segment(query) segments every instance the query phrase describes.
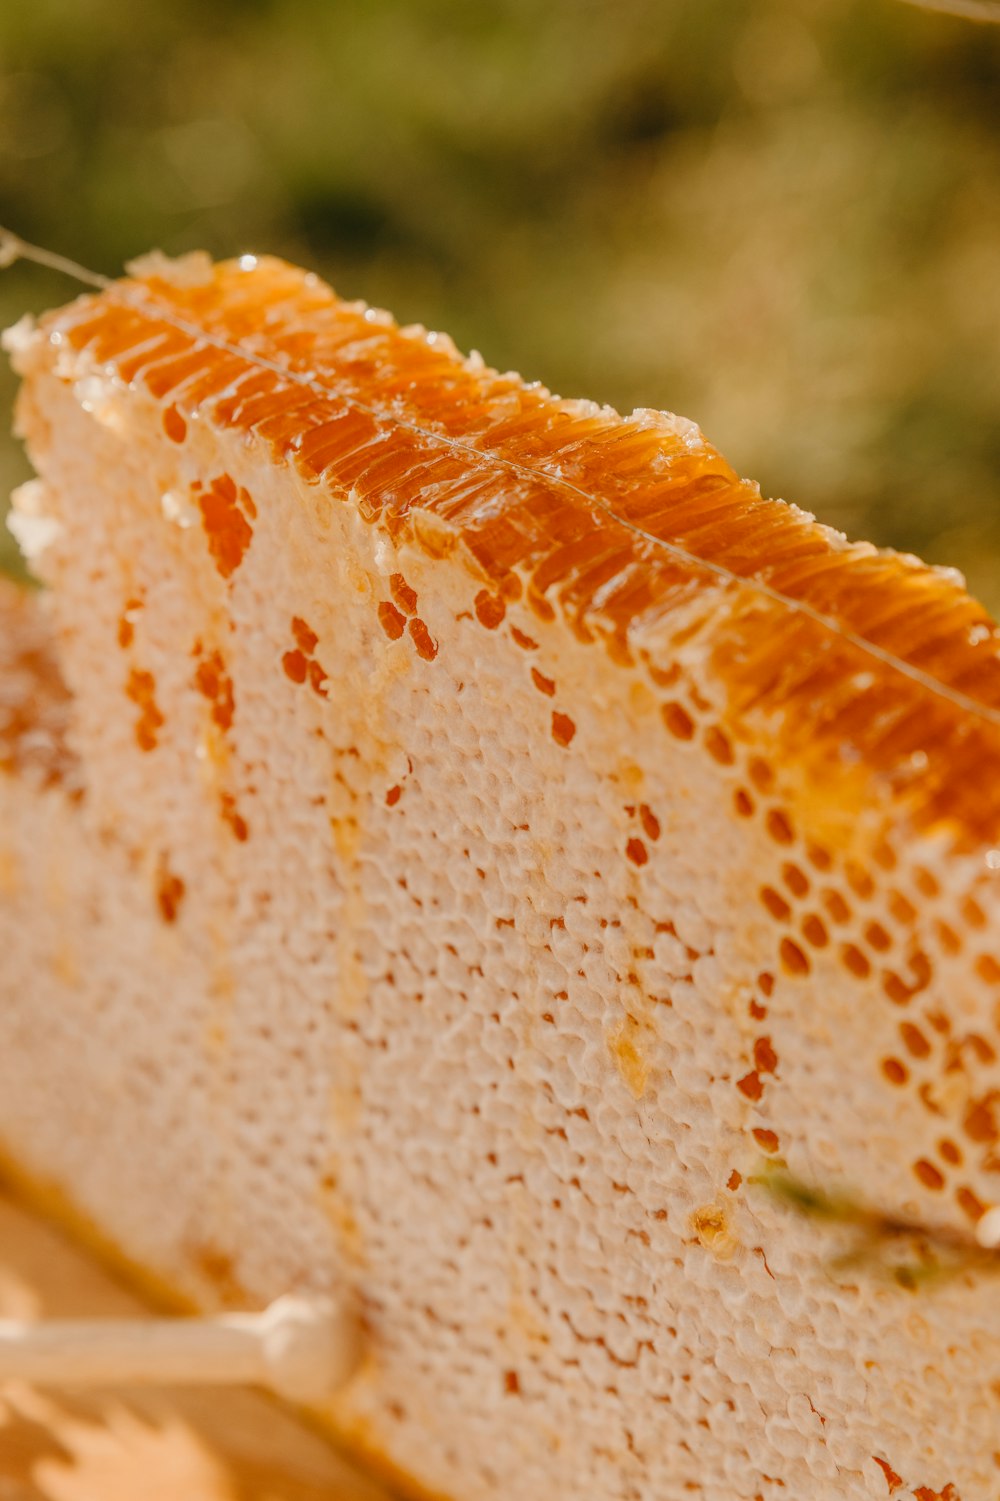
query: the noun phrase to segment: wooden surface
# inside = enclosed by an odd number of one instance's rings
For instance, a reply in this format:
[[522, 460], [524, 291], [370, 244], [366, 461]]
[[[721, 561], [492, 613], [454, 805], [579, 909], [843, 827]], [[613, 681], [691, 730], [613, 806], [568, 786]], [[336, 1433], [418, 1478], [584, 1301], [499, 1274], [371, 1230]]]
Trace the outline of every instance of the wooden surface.
[[[7, 1382], [0, 1385], [0, 1501], [388, 1501], [388, 1493], [361, 1476], [326, 1443], [261, 1394], [241, 1388], [212, 1394], [154, 1389], [82, 1395]], [[54, 1231], [0, 1194], [0, 1317], [126, 1316], [143, 1310], [134, 1297]]]

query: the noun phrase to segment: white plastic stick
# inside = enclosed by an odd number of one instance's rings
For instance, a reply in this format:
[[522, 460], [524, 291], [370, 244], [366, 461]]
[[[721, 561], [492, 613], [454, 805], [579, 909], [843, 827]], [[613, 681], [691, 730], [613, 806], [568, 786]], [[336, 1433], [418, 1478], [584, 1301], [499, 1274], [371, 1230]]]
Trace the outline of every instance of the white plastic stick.
[[280, 1298], [261, 1313], [223, 1315], [211, 1318], [17, 1322], [0, 1320], [0, 1379], [19, 1379], [43, 1385], [82, 1386], [155, 1384], [172, 1385], [263, 1384], [290, 1401], [306, 1404], [323, 1401], [350, 1377], [357, 1363], [359, 1348], [357, 1325], [332, 1299], [290, 1296]]

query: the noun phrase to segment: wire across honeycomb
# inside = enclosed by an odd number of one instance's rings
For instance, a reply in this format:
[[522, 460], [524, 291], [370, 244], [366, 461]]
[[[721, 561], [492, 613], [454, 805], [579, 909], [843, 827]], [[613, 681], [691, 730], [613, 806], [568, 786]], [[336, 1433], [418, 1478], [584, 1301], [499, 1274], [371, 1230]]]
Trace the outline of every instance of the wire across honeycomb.
[[159, 263], [14, 335], [22, 426], [40, 477], [18, 496], [19, 530], [41, 576], [73, 707], [69, 737], [86, 792], [27, 791], [14, 754], [4, 782], [11, 877], [0, 913], [7, 964], [0, 1038], [0, 1139], [25, 1172], [55, 1183], [139, 1266], [207, 1305], [346, 1281], [360, 1292], [371, 1339], [367, 1368], [327, 1417], [340, 1433], [429, 1492], [470, 1501], [505, 1496], [641, 1501], [862, 1497], [966, 1501], [996, 1493], [1000, 1462], [991, 1364], [1000, 1326], [989, 1289], [967, 1275], [915, 1294], [864, 1270], [835, 1271], [843, 1234], [792, 1219], [755, 1183], [766, 1161], [925, 1221], [970, 1227], [998, 1197], [1000, 1098], [996, 876], [1000, 670], [995, 626], [950, 576], [842, 539], [739, 479], [690, 423], [566, 402], [458, 356], [444, 337], [403, 329], [278, 262], [249, 259], [223, 266]]

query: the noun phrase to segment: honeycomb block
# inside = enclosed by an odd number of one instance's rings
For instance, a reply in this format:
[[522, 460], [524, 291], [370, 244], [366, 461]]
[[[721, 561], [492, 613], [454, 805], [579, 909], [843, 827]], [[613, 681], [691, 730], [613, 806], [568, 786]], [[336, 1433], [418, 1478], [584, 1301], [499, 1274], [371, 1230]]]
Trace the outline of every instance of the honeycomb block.
[[458, 355], [446, 337], [405, 328], [276, 260], [147, 259], [126, 279], [9, 336], [23, 384], [18, 417], [39, 476], [17, 495], [17, 532], [46, 588], [40, 605], [4, 595], [8, 664], [0, 681], [0, 946], [0, 1142], [22, 1175], [51, 1187], [139, 1270], [201, 1306], [262, 1303], [288, 1290], [349, 1285], [365, 1310], [369, 1357], [358, 1379], [320, 1414], [338, 1434], [424, 1492], [458, 1501], [776, 1501], [892, 1496], [897, 1501], [975, 1501], [998, 1490], [998, 1399], [990, 1383], [1000, 1319], [989, 1284], [965, 1273], [907, 1290], [872, 1264], [840, 1266], [850, 1227], [794, 1217], [761, 1183], [765, 1163], [958, 1236], [999, 1197], [1000, 658], [995, 626], [952, 575], [845, 539], [741, 479], [686, 420], [563, 400]]

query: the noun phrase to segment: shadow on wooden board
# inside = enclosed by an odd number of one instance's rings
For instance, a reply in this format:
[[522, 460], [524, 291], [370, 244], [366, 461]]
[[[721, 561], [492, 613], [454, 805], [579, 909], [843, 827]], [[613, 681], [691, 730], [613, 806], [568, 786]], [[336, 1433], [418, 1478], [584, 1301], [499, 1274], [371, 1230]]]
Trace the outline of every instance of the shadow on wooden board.
[[[388, 1493], [357, 1473], [341, 1456], [265, 1397], [248, 1389], [206, 1393], [151, 1389], [80, 1395], [10, 1383], [0, 1383], [0, 1501], [389, 1501]], [[123, 1315], [143, 1312], [142, 1306], [97, 1266], [36, 1218], [0, 1195], [0, 1317], [17, 1318]]]

